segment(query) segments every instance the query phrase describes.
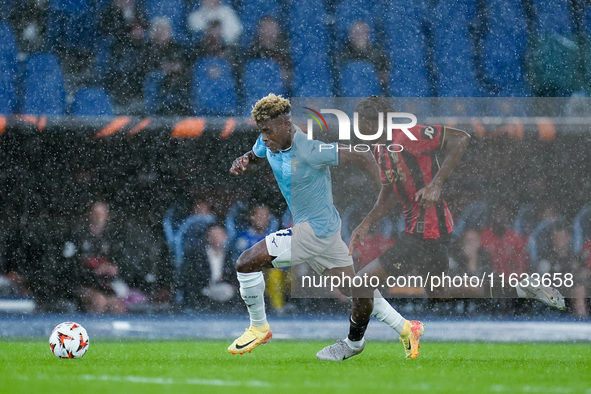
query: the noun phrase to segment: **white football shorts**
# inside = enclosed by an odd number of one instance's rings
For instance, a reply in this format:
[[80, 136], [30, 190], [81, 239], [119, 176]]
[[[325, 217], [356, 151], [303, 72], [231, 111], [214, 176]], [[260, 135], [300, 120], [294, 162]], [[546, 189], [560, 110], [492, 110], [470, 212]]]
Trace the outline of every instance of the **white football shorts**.
[[265, 238], [268, 254], [275, 257], [272, 263], [274, 267], [281, 268], [300, 264], [306, 261], [319, 274], [323, 273], [325, 269], [328, 269], [353, 265], [352, 257], [348, 253], [348, 247], [342, 239], [340, 231], [330, 237], [324, 238], [318, 238], [309, 224], [306, 222], [300, 223], [289, 229], [284, 229], [268, 235]]

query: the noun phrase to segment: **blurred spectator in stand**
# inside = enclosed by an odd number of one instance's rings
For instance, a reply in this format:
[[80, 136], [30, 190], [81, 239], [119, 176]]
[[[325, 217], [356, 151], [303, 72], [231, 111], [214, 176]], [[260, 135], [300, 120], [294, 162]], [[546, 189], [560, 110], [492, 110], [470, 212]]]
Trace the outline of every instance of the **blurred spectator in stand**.
[[545, 201], [539, 206], [538, 210], [537, 221], [533, 230], [529, 237], [528, 244], [529, 260], [533, 262], [537, 261], [541, 256], [547, 254], [552, 245], [546, 241], [550, 238], [550, 234], [553, 229], [553, 225], [563, 220], [563, 218], [559, 211], [558, 205], [552, 201]]
[[[156, 231], [154, 226], [150, 221], [150, 215], [126, 215], [113, 248], [112, 255], [121, 271], [120, 275], [124, 282], [130, 286], [129, 295], [124, 301], [130, 310], [140, 311], [163, 306], [172, 301], [171, 296], [172, 275], [173, 271], [171, 259], [166, 257], [164, 236]], [[154, 304], [148, 304], [148, 297]]]
[[586, 298], [589, 293], [591, 277], [589, 268], [586, 266], [583, 255], [575, 254], [572, 249], [572, 228], [565, 222], [560, 220], [552, 224], [547, 241], [550, 247], [543, 253], [539, 255], [539, 259], [533, 263], [532, 273], [537, 273], [541, 276], [547, 273], [551, 274], [552, 281], [555, 274], [560, 274], [561, 279], [565, 281], [565, 275], [572, 274], [573, 282], [573, 286], [564, 285], [558, 289], [564, 294], [567, 299], [567, 307], [569, 306], [575, 316], [580, 317], [589, 317], [589, 306]]
[[220, 25], [221, 33], [225, 44], [230, 45], [236, 45], [242, 33], [242, 25], [235, 10], [227, 5], [221, 4], [221, 0], [202, 0], [200, 7], [188, 16], [187, 27], [189, 32], [198, 35], [204, 33], [213, 22], [218, 22]]
[[24, 273], [26, 269], [23, 263], [21, 256], [22, 252], [18, 246], [19, 232], [14, 225], [10, 226], [5, 223], [0, 223], [2, 224], [0, 236], [0, 298], [12, 298], [31, 297], [31, 292], [28, 287], [28, 282]]
[[227, 44], [223, 38], [222, 34], [221, 23], [218, 21], [212, 21], [207, 26], [204, 34], [202, 38], [198, 43], [194, 51], [194, 56], [196, 56], [193, 60], [209, 56], [218, 57], [226, 60], [232, 68], [236, 66], [236, 56], [235, 47]]
[[19, 50], [28, 53], [44, 51], [46, 48], [47, 28], [46, 24], [48, 15], [49, 0], [22, 0], [17, 2], [12, 3], [11, 12], [9, 17], [15, 33]]
[[[462, 234], [450, 247], [450, 259], [449, 263], [450, 275], [455, 275], [463, 277], [466, 275], [470, 277], [474, 276], [481, 277], [485, 274], [492, 272], [490, 255], [482, 246], [480, 233], [477, 229], [471, 228], [467, 228]], [[480, 300], [456, 299], [454, 302], [456, 311], [464, 310], [475, 311], [482, 305], [491, 300]], [[466, 293], [466, 297], [483, 298], [487, 298], [482, 289], [472, 289]], [[511, 300], [496, 300], [495, 304], [503, 310], [513, 310]]]
[[80, 266], [81, 281], [78, 293], [84, 311], [92, 313], [125, 313], [127, 309], [123, 300], [128, 294], [129, 288], [119, 277], [119, 268], [112, 258], [112, 247], [117, 238], [113, 228], [109, 221], [109, 206], [103, 202], [94, 202], [90, 209], [87, 223], [80, 231], [76, 245]]
[[145, 55], [145, 36], [147, 25], [145, 17], [135, 0], [115, 0], [104, 10], [99, 19], [100, 31], [111, 39], [110, 57], [105, 76], [105, 84], [116, 105], [120, 107], [117, 113], [125, 112], [131, 114], [142, 114], [144, 105], [142, 95], [144, 78], [146, 74], [145, 66], [142, 61]]
[[146, 72], [158, 73], [157, 94], [154, 100], [155, 106], [153, 113], [157, 115], [170, 116], [186, 116], [191, 115], [191, 97], [190, 92], [191, 72], [185, 50], [179, 43], [173, 40], [172, 33], [172, 28], [169, 18], [159, 17], [151, 21], [149, 35], [149, 39], [143, 63], [147, 68]]
[[289, 49], [289, 45], [286, 37], [282, 32], [278, 22], [273, 17], [269, 16], [262, 19], [259, 23], [254, 41], [247, 51], [244, 57], [244, 62], [254, 59], [269, 59], [275, 61], [279, 66], [281, 70], [281, 75], [284, 82], [285, 86], [290, 87], [292, 76], [292, 63]]
[[[177, 63], [182, 62], [185, 52], [183, 47], [173, 39], [171, 21], [165, 17], [158, 17], [151, 20], [148, 36], [148, 41], [144, 55], [143, 63], [146, 65], [146, 71], [150, 72], [155, 70], [159, 70], [166, 66], [167, 63]], [[184, 63], [180, 63], [178, 67], [184, 66]]]
[[512, 219], [509, 207], [503, 204], [499, 204], [492, 209], [490, 225], [482, 229], [480, 233], [480, 241], [484, 250], [489, 254], [494, 272], [499, 273], [523, 273], [527, 271], [528, 266], [527, 243], [527, 239], [511, 228]]
[[206, 196], [199, 195], [195, 198], [190, 215], [185, 219], [179, 230], [185, 237], [190, 236], [199, 236], [199, 241], [195, 238], [191, 239], [191, 243], [195, 244], [201, 242], [202, 239], [205, 233], [206, 228], [216, 221], [216, 216], [212, 208], [212, 201]]
[[260, 205], [251, 209], [247, 217], [248, 226], [239, 233], [233, 246], [233, 258], [237, 259], [242, 252], [251, 247], [264, 238], [266, 235], [270, 233], [271, 213], [268, 207], [264, 205]]
[[470, 276], [482, 276], [482, 274], [491, 272], [491, 259], [489, 254], [483, 246], [481, 242], [481, 235], [476, 229], [468, 229], [462, 234], [461, 238], [457, 241], [452, 249], [450, 261], [450, 269], [458, 275], [466, 274]]
[[379, 46], [372, 44], [370, 36], [370, 27], [363, 21], [360, 20], [353, 23], [350, 29], [347, 43], [343, 50], [336, 55], [336, 63], [335, 65], [338, 70], [349, 61], [361, 60], [366, 61], [374, 65], [378, 74], [379, 81], [383, 92], [387, 94], [387, 89], [389, 81], [390, 69], [390, 62], [387, 55]]
[[206, 229], [216, 221], [216, 216], [212, 210], [212, 203], [207, 195], [198, 194], [195, 198], [192, 206], [190, 215], [184, 219], [176, 231], [171, 239], [171, 228], [164, 228], [167, 232], [166, 236], [169, 242], [173, 242], [175, 262], [175, 281], [177, 288], [176, 303], [185, 303], [185, 294], [186, 287], [184, 283], [186, 277], [184, 273], [190, 263], [191, 256], [196, 256], [203, 247]]
[[236, 288], [229, 283], [234, 276], [234, 263], [226, 248], [227, 234], [224, 228], [219, 225], [213, 224], [206, 229], [204, 242], [191, 253], [187, 253], [183, 268], [181, 285], [184, 289], [184, 306], [201, 310], [219, 311], [221, 303], [226, 303], [236, 296]]

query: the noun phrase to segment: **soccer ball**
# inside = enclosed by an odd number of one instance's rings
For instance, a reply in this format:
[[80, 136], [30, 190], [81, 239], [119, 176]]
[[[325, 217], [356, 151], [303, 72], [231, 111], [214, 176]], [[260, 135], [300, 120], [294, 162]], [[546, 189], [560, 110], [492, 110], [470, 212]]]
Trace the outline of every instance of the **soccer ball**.
[[85, 329], [79, 324], [72, 322], [64, 322], [54, 328], [49, 338], [50, 349], [55, 356], [61, 358], [80, 358], [85, 354], [89, 346], [89, 338]]

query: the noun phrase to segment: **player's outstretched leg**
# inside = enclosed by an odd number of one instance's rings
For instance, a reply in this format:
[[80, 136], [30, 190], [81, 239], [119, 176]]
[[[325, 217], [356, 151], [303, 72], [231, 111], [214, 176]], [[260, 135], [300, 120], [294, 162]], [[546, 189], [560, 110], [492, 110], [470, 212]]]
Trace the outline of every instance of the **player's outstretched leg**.
[[269, 267], [273, 257], [268, 254], [264, 239], [246, 251], [240, 256], [236, 264], [237, 274], [240, 285], [240, 294], [246, 305], [250, 316], [250, 325], [241, 336], [234, 341], [228, 348], [228, 352], [234, 354], [239, 354], [250, 353], [254, 348], [271, 340], [272, 336], [271, 330], [266, 318], [264, 296], [265, 284], [262, 269]]
[[515, 289], [519, 298], [533, 299], [541, 302], [548, 306], [561, 310], [565, 310], [565, 303], [564, 298], [560, 292], [552, 287], [538, 286], [533, 286], [530, 282], [521, 282]]

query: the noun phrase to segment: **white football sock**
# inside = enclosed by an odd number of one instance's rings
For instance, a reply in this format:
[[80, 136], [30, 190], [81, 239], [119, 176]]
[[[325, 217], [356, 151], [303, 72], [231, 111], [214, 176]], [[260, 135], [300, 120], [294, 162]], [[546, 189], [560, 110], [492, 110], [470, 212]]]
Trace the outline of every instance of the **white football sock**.
[[373, 310], [371, 316], [375, 317], [376, 319], [385, 323], [395, 330], [399, 334], [402, 332], [406, 319], [401, 315], [382, 297], [380, 293], [376, 290], [374, 294], [374, 305]]
[[237, 272], [238, 280], [240, 284], [240, 293], [242, 298], [245, 302], [250, 316], [250, 324], [253, 326], [263, 326], [267, 324], [264, 297], [265, 284], [263, 274], [262, 272], [244, 273]]
[[351, 341], [348, 337], [344, 340], [350, 348], [356, 350], [360, 349], [363, 345], [365, 341], [365, 340], [363, 337], [361, 340], [357, 341]]

